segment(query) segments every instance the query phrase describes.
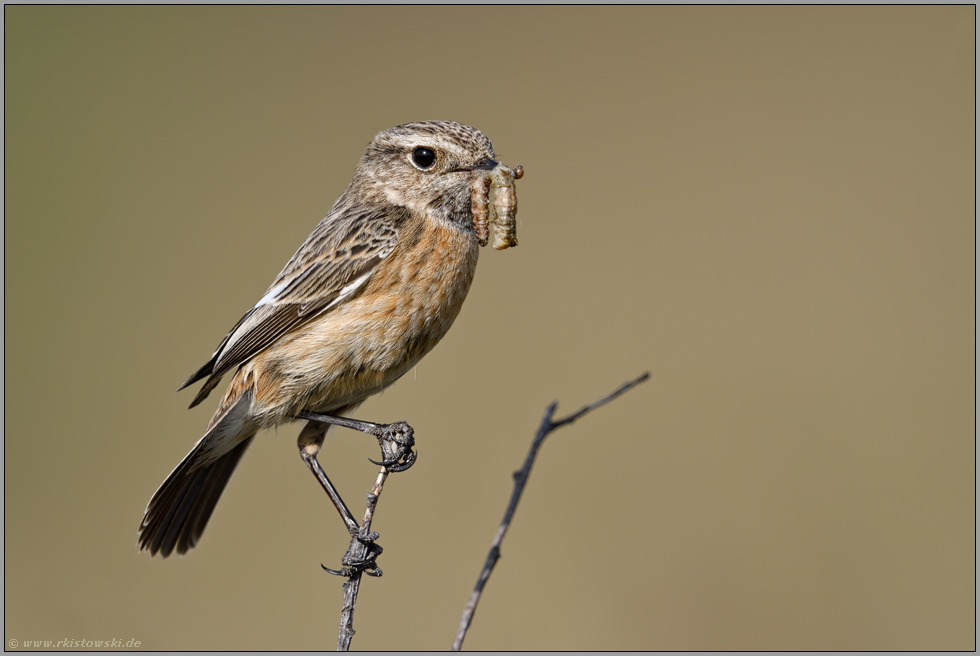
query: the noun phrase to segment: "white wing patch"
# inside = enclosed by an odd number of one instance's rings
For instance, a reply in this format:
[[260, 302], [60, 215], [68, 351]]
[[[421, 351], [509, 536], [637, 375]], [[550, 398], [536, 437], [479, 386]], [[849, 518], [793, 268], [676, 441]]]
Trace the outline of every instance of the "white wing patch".
[[274, 303], [280, 293], [284, 290], [288, 283], [288, 281], [278, 284], [269, 290], [255, 305], [256, 308]]
[[[367, 281], [374, 272], [374, 268], [342, 288], [339, 293], [338, 297], [329, 304], [324, 309], [334, 306], [348, 298], [359, 290]], [[281, 301], [280, 295], [289, 285], [291, 281], [287, 280], [270, 289], [255, 305], [254, 308], [258, 308], [262, 306], [275, 304]], [[394, 247], [390, 247], [378, 253], [378, 258], [383, 259], [389, 255], [392, 251]]]
[[366, 283], [368, 279], [375, 271], [371, 270], [358, 278], [341, 289], [338, 297], [323, 309], [329, 308], [343, 301], [355, 293]]

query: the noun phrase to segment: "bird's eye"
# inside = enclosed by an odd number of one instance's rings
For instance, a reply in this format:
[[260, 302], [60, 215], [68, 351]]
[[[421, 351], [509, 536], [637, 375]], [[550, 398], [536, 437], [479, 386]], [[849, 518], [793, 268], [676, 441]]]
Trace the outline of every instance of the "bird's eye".
[[434, 164], [436, 160], [436, 154], [434, 150], [426, 147], [416, 147], [412, 154], [412, 160], [415, 165], [421, 169], [426, 170], [431, 168]]

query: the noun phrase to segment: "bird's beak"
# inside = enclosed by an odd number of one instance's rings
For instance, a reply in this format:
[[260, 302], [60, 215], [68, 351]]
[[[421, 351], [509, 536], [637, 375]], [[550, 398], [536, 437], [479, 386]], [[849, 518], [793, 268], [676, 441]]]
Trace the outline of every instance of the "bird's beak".
[[467, 172], [479, 170], [491, 170], [497, 167], [499, 163], [496, 161], [489, 158], [484, 158], [472, 166], [453, 169], [452, 172]]

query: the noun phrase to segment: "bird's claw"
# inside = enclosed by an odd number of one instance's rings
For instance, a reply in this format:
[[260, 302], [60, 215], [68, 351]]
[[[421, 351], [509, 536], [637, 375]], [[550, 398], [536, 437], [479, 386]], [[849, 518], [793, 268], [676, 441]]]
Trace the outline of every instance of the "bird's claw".
[[372, 562], [365, 562], [335, 570], [331, 569], [321, 564], [322, 569], [330, 574], [347, 578], [351, 578], [358, 573], [361, 572], [368, 576], [375, 577], [382, 577], [383, 571]]
[[381, 462], [376, 461], [372, 459], [367, 459], [372, 463], [379, 466], [385, 467], [389, 473], [395, 473], [405, 471], [413, 466], [417, 458], [417, 452], [408, 450], [407, 453], [398, 458]]
[[374, 541], [380, 536], [375, 532], [368, 532], [361, 535], [354, 535], [355, 540], [367, 546], [368, 550], [365, 556], [356, 560], [352, 557], [351, 550], [354, 545], [354, 541], [342, 559], [343, 567], [337, 571], [320, 564], [323, 570], [334, 575], [349, 578], [361, 572], [373, 577], [382, 577], [382, 570], [376, 565], [376, 558], [383, 552], [383, 548]]
[[405, 422], [396, 422], [379, 426], [376, 435], [382, 451], [383, 460], [379, 462], [369, 459], [372, 463], [386, 468], [389, 473], [400, 472], [407, 470], [416, 462], [417, 454], [411, 449], [414, 445], [414, 430]]

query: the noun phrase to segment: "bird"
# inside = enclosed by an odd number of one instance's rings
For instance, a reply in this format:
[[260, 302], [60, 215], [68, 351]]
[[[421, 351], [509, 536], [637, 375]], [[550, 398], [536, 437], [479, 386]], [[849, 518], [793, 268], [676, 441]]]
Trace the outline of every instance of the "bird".
[[[230, 372], [235, 374], [201, 438], [154, 493], [147, 506], [138, 531], [138, 549], [165, 558], [175, 552], [181, 556], [196, 546], [227, 483], [256, 434], [313, 413], [345, 418], [367, 398], [384, 390], [406, 373], [442, 339], [458, 316], [475, 274], [480, 244], [472, 221], [471, 178], [498, 167], [491, 142], [480, 130], [452, 121], [421, 121], [393, 127], [377, 134], [366, 147], [348, 186], [255, 305], [234, 325], [206, 363], [177, 389], [206, 380], [189, 407], [197, 406]], [[330, 425], [312, 419], [301, 429], [298, 442], [302, 453], [315, 457]]]

